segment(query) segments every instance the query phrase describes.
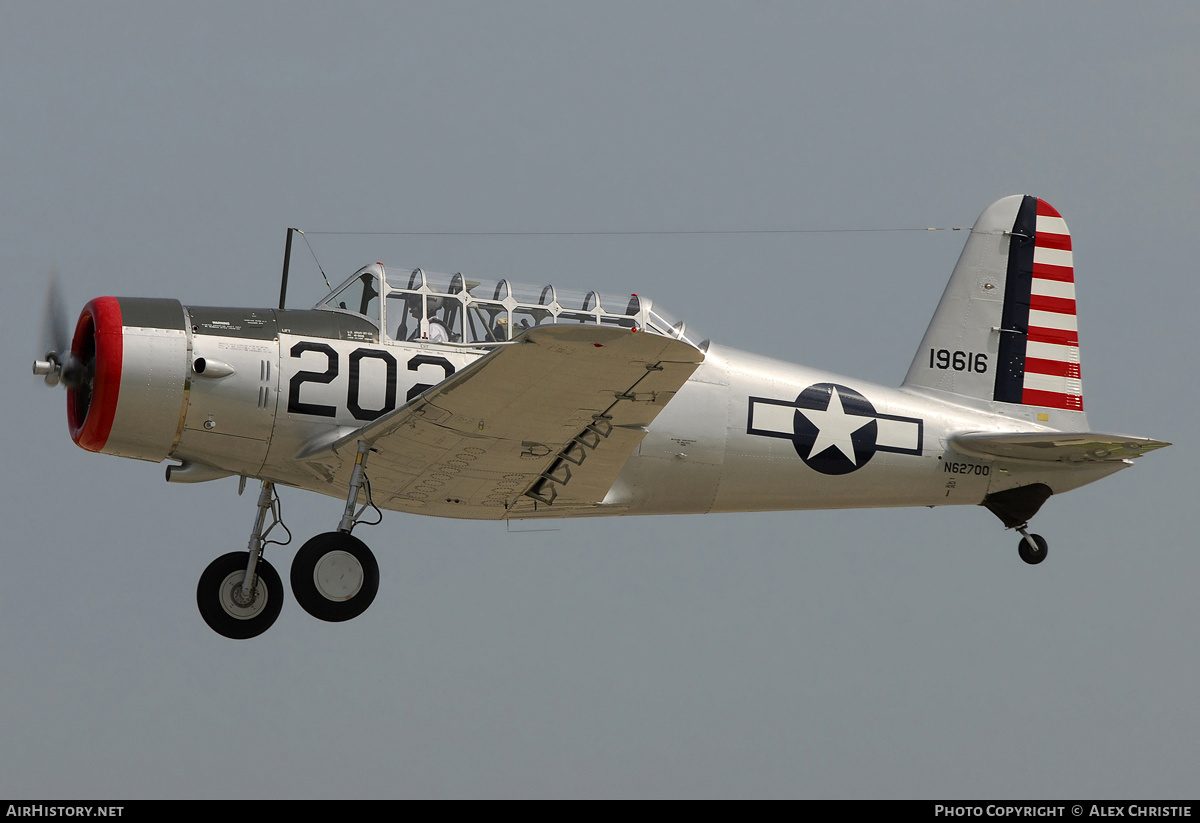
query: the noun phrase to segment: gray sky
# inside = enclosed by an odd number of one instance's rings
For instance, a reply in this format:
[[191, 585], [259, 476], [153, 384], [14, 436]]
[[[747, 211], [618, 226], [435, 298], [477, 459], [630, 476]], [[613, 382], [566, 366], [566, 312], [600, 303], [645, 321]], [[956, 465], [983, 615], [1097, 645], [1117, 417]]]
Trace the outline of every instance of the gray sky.
[[[1195, 473], [1198, 134], [1200, 10], [1189, 4], [632, 3], [152, 4], [8, 3], [0, 43], [0, 262], [11, 286], [2, 310], [4, 575], [0, 575], [0, 796], [105, 797], [456, 796], [1196, 797], [1200, 741]], [[381, 593], [365, 616], [343, 625], [314, 621], [289, 598], [275, 627], [254, 642], [230, 642], [209, 631], [195, 610], [195, 580], [214, 556], [245, 547], [255, 508], [233, 480], [168, 487], [159, 466], [81, 452], [66, 434], [64, 396], [31, 378], [46, 272], [57, 265], [73, 313], [97, 294], [171, 296], [195, 305], [275, 305], [285, 228], [367, 231], [755, 229], [968, 226], [991, 201], [1013, 192], [1039, 195], [1061, 210], [1074, 235], [1086, 407], [1093, 427], [1174, 441], [1114, 478], [1050, 501], [1033, 522], [1053, 551], [1042, 567], [1019, 562], [1015, 536], [979, 507], [560, 521], [558, 531], [511, 534], [503, 526], [387, 514], [383, 526], [357, 531], [381, 559]], [[373, 261], [574, 288], [644, 292], [718, 341], [894, 386], [902, 379], [966, 237], [960, 232], [741, 236], [409, 238], [312, 236], [313, 246], [331, 278]], [[297, 540], [266, 555], [285, 576], [295, 547], [337, 523], [339, 501], [285, 489], [283, 513]], [[306, 247], [296, 248], [291, 304], [315, 303], [324, 290]]]

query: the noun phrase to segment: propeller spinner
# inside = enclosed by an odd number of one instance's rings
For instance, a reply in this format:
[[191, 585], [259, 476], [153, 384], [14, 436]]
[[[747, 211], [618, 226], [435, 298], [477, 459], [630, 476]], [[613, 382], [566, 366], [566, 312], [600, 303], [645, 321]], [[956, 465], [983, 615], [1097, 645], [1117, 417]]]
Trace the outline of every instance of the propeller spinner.
[[41, 329], [42, 348], [44, 359], [34, 360], [33, 373], [44, 377], [45, 383], [52, 386], [62, 383], [67, 389], [79, 387], [88, 379], [90, 363], [86, 363], [72, 350], [64, 302], [53, 270], [48, 280]]

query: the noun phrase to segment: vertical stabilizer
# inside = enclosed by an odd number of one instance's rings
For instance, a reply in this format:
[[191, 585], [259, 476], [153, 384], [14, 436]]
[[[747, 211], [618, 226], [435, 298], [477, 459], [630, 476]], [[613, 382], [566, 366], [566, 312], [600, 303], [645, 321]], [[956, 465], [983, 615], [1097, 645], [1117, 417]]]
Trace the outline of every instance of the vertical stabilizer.
[[973, 228], [903, 385], [907, 387], [931, 390], [987, 403], [1000, 412], [1066, 429], [1087, 429], [1083, 408], [1071, 238], [1063, 217], [1048, 203], [1030, 195], [1006, 197], [986, 208]]

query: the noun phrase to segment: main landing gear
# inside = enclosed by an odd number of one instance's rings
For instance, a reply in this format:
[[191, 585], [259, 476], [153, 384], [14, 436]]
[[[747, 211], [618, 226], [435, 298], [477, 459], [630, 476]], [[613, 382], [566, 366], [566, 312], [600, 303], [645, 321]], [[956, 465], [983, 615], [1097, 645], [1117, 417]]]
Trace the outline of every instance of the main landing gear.
[[330, 532], [318, 535], [306, 542], [296, 555], [291, 568], [291, 586], [297, 601], [306, 612], [319, 619], [330, 622], [346, 621], [363, 613], [375, 598], [379, 583], [379, 569], [373, 553], [362, 541], [348, 533]]
[[[327, 622], [342, 622], [361, 615], [375, 599], [379, 583], [379, 568], [371, 549], [350, 533], [368, 507], [372, 509], [382, 517], [371, 498], [370, 483], [364, 470], [369, 447], [361, 440], [344, 511], [337, 531], [320, 534], [306, 542], [293, 559], [290, 576], [293, 594], [303, 609], [311, 615]], [[264, 540], [277, 524], [287, 531], [280, 518], [279, 499], [272, 482], [264, 480], [258, 501], [258, 512], [247, 552], [234, 552], [218, 558], [202, 573], [197, 590], [197, 601], [202, 618], [215, 632], [231, 639], [247, 639], [265, 632], [279, 616], [283, 600], [283, 586], [275, 569], [262, 558], [263, 548], [270, 542], [285, 546], [291, 538], [282, 543]], [[358, 508], [358, 496], [365, 488], [367, 501]], [[268, 512], [273, 517], [270, 526], [263, 530]]]
[[[208, 566], [200, 578], [197, 589], [197, 604], [202, 617], [215, 632], [232, 639], [248, 639], [263, 633], [275, 622], [282, 608], [284, 590], [278, 574], [268, 562], [262, 559], [263, 549], [267, 542], [265, 538], [277, 524], [287, 531], [281, 520], [279, 499], [272, 482], [264, 481], [257, 503], [258, 512], [246, 552], [234, 552], [219, 557]], [[269, 512], [273, 522], [264, 531], [263, 527]]]
[[209, 565], [201, 576], [197, 591], [198, 607], [205, 622], [216, 632], [231, 639], [247, 639], [259, 635], [272, 625], [280, 613], [283, 601], [283, 587], [278, 574], [266, 560], [257, 559], [255, 572], [250, 574], [251, 586], [245, 586], [251, 554], [247, 552], [232, 552], [218, 558]]

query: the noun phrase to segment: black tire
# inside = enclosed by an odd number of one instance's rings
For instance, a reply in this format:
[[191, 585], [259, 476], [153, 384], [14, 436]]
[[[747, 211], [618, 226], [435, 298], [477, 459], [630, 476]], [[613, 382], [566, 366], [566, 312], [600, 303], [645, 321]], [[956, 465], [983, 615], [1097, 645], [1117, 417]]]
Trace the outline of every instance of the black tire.
[[359, 616], [371, 605], [378, 591], [379, 579], [379, 567], [373, 553], [361, 540], [347, 533], [331, 532], [317, 535], [305, 543], [297, 553], [292, 564], [290, 577], [293, 594], [303, 609], [314, 617], [329, 622], [342, 622]]
[[201, 575], [197, 589], [197, 603], [202, 619], [217, 633], [231, 639], [247, 639], [258, 636], [271, 627], [280, 614], [284, 598], [284, 590], [280, 577], [271, 565], [261, 558], [256, 567], [257, 582], [252, 603], [246, 606], [239, 605], [234, 597], [235, 589], [240, 589], [249, 559], [249, 552], [233, 552], [215, 559]]
[[1022, 537], [1018, 547], [1019, 554], [1022, 560], [1028, 564], [1035, 565], [1044, 561], [1048, 553], [1048, 542], [1040, 535], [1034, 534], [1030, 536], [1036, 544], [1038, 548], [1036, 552], [1031, 548], [1026, 540]]

